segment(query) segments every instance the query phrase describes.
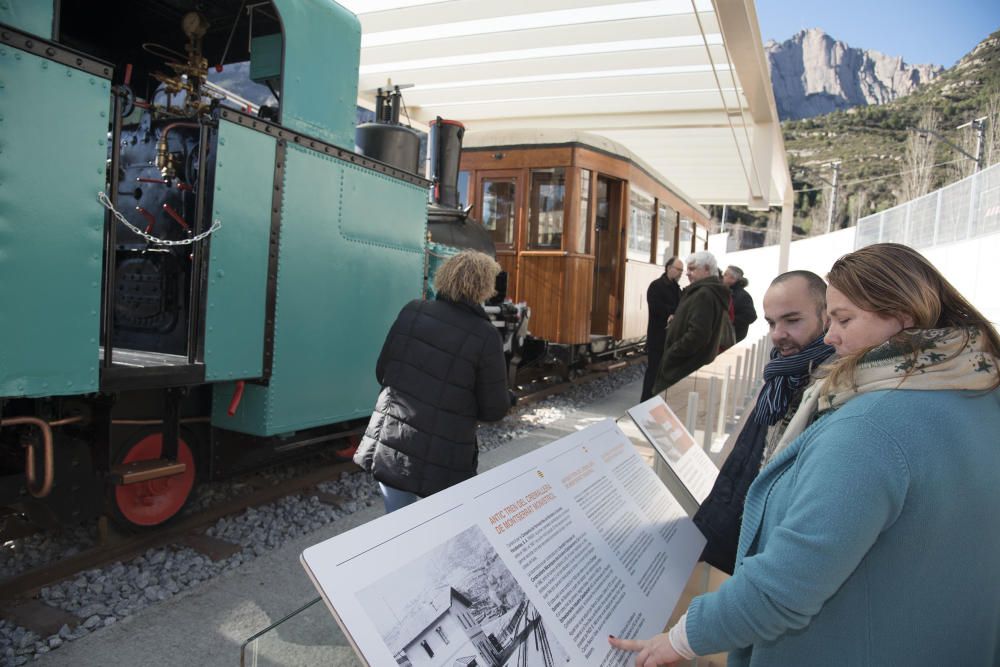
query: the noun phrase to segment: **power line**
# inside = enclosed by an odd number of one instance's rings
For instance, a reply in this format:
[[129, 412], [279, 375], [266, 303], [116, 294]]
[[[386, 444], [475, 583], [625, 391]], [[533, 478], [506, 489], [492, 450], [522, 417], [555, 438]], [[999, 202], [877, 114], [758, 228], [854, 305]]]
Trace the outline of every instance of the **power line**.
[[[922, 170], [920, 169], [903, 171], [875, 177], [844, 182], [840, 184], [841, 187], [846, 186], [898, 177], [910, 173]], [[964, 162], [963, 158], [931, 165], [929, 168], [934, 168], [962, 162]], [[825, 187], [816, 187], [814, 188], [809, 188], [793, 190], [793, 193], [811, 192], [825, 190]]]

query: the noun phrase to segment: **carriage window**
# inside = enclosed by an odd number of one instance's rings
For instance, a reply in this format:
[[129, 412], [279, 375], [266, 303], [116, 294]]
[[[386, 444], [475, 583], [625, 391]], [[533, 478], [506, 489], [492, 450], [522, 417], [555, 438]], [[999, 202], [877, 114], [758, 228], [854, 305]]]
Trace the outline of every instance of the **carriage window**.
[[696, 241], [696, 251], [707, 249], [707, 238], [708, 234], [707, 229], [699, 225], [695, 225]]
[[680, 225], [678, 255], [685, 258], [692, 250], [692, 241], [694, 234], [694, 224], [692, 220], [685, 218], [681, 218]]
[[458, 198], [459, 205], [463, 208], [467, 207], [469, 204], [469, 194], [470, 172], [466, 171], [460, 171], [457, 184]]
[[561, 249], [562, 243], [565, 185], [565, 169], [561, 168], [531, 170], [529, 212], [529, 229], [528, 248], [533, 249]]
[[650, 262], [652, 245], [652, 227], [655, 201], [652, 197], [632, 187], [630, 194], [630, 209], [627, 254], [628, 259], [646, 262]]
[[590, 225], [591, 192], [590, 188], [591, 174], [591, 170], [580, 169], [580, 196], [579, 219], [575, 241], [573, 249], [576, 253], [583, 254], [589, 252]]
[[673, 246], [674, 232], [677, 225], [677, 213], [669, 206], [660, 202], [659, 207], [659, 216], [655, 262], [658, 265], [663, 266], [668, 258], [675, 254]]
[[491, 178], [483, 178], [482, 183], [482, 189], [480, 198], [482, 209], [482, 223], [491, 233], [494, 243], [503, 246], [511, 246], [513, 242], [516, 208], [515, 181], [511, 179]]

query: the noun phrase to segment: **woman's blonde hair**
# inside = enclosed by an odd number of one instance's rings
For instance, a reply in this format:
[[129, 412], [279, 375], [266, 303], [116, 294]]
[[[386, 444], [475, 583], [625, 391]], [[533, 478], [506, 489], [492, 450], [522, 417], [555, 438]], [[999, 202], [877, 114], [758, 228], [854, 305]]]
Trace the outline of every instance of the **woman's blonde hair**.
[[434, 277], [435, 288], [438, 294], [453, 301], [464, 301], [478, 304], [483, 302], [495, 293], [496, 278], [501, 270], [500, 265], [491, 257], [481, 252], [469, 250], [464, 250], [446, 260], [437, 270]]
[[[923, 256], [908, 246], [892, 243], [872, 244], [836, 260], [827, 277], [828, 286], [835, 288], [860, 309], [896, 319], [911, 318], [917, 329], [946, 328], [979, 329], [983, 339], [983, 351], [1000, 359], [1000, 337], [991, 323]], [[840, 358], [830, 366], [826, 386], [852, 386], [858, 361], [873, 348], [867, 348]], [[895, 340], [910, 347], [907, 352], [915, 358], [919, 351], [911, 343], [911, 337], [900, 336]]]

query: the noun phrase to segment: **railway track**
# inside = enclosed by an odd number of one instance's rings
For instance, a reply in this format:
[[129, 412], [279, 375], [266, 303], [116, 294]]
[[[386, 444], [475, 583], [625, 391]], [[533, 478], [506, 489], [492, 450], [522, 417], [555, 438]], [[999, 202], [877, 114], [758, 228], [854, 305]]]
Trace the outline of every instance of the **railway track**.
[[284, 497], [298, 494], [316, 496], [319, 501], [334, 506], [340, 505], [344, 499], [317, 489], [318, 484], [338, 479], [342, 473], [358, 471], [357, 466], [350, 462], [340, 462], [322, 466], [306, 474], [291, 479], [270, 483], [259, 477], [251, 476], [247, 483], [248, 491], [236, 497], [221, 501], [205, 509], [181, 518], [154, 531], [131, 534], [120, 533], [105, 519], [99, 520], [97, 544], [78, 553], [0, 580], [0, 617], [43, 636], [55, 633], [65, 624], [72, 628], [84, 619], [45, 604], [38, 598], [40, 589], [72, 577], [83, 571], [134, 558], [150, 549], [169, 546], [188, 547], [216, 562], [241, 551], [242, 545], [210, 536], [205, 532], [221, 518], [236, 515], [250, 508], [268, 504]]
[[[180, 518], [154, 531], [131, 534], [120, 533], [105, 518], [98, 521], [98, 543], [76, 554], [0, 579], [0, 617], [44, 637], [58, 632], [64, 625], [72, 629], [85, 620], [73, 614], [51, 606], [41, 599], [41, 589], [74, 577], [85, 571], [131, 560], [152, 549], [172, 546], [189, 548], [214, 561], [223, 560], [243, 550], [243, 545], [210, 536], [206, 531], [221, 519], [238, 515], [250, 508], [266, 505], [287, 496], [300, 495], [314, 496], [323, 504], [339, 507], [345, 499], [318, 489], [320, 484], [338, 479], [342, 473], [359, 471], [351, 461], [324, 464], [304, 474], [276, 482], [260, 475], [249, 475], [241, 479], [247, 491]], [[519, 410], [550, 397], [605, 377], [612, 372], [644, 361], [646, 356], [636, 355], [624, 359], [599, 363], [590, 367], [581, 375], [570, 380], [551, 378], [533, 382], [517, 389]], [[0, 545], [30, 532], [21, 525], [10, 531], [0, 530]]]

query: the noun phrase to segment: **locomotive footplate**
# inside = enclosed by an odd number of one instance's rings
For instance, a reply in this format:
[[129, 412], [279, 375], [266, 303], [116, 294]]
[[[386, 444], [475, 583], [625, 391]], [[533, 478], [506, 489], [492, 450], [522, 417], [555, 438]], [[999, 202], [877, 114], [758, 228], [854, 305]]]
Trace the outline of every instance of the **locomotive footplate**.
[[[168, 386], [188, 386], [198, 384], [204, 381], [204, 364], [198, 363], [190, 364], [187, 356], [174, 354], [117, 348], [112, 348], [112, 366], [101, 368], [101, 391], [114, 391], [127, 389], [160, 388]], [[99, 352], [100, 359], [104, 358], [104, 348], [100, 345]]]

